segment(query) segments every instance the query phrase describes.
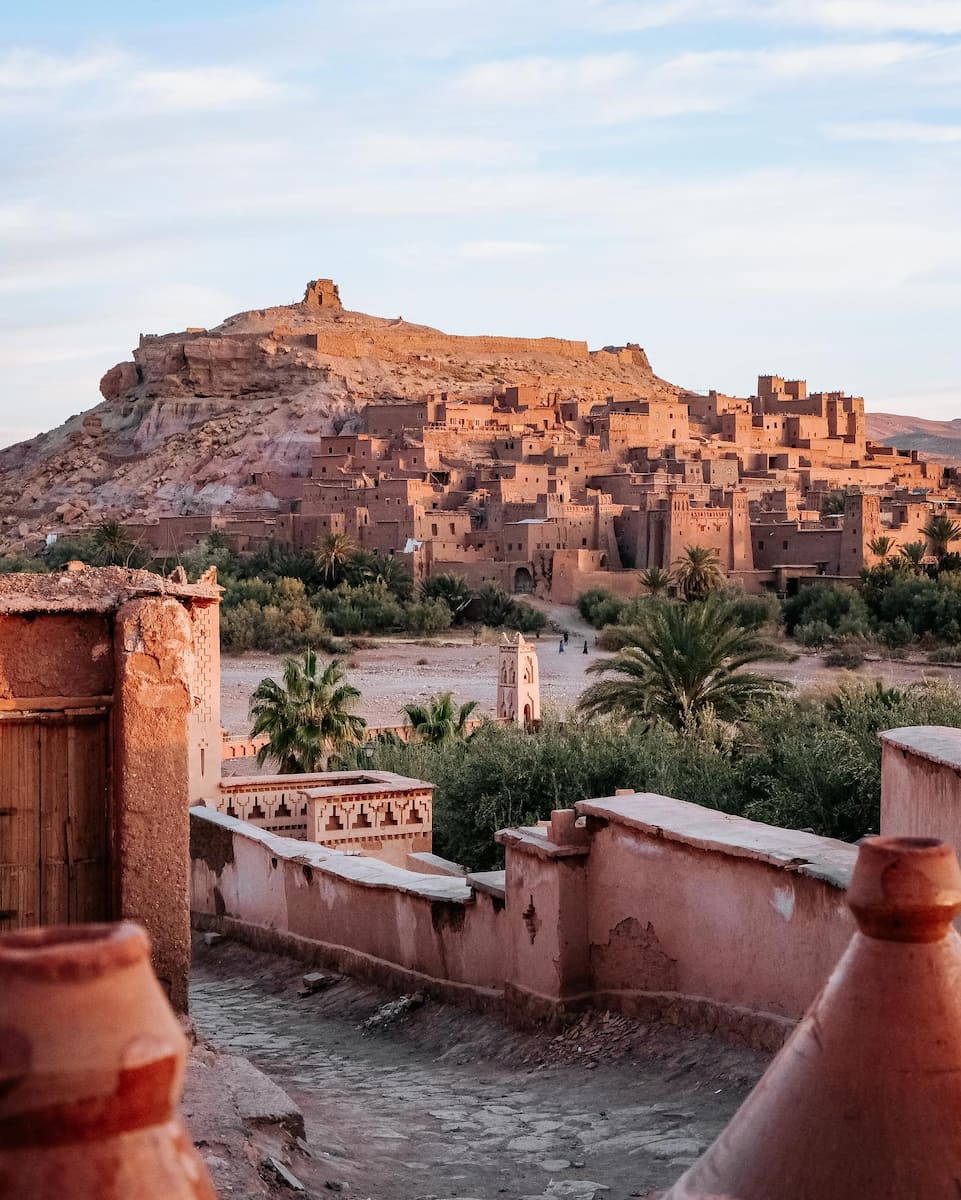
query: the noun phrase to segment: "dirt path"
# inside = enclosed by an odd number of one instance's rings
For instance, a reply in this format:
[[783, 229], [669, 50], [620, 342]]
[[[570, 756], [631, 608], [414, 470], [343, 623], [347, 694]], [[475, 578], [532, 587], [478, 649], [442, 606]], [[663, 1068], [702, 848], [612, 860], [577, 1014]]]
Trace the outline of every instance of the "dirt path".
[[[349, 680], [363, 694], [358, 710], [371, 725], [400, 724], [402, 706], [409, 701], [419, 701], [449, 689], [457, 703], [479, 700], [481, 713], [495, 713], [497, 654], [496, 645], [474, 645], [467, 639], [430, 642], [385, 638], [351, 654], [348, 663]], [[882, 678], [887, 684], [904, 683], [925, 678], [946, 678], [961, 684], [961, 668], [888, 661], [867, 664], [856, 672], [824, 667], [821, 655], [804, 653], [795, 662], [762, 664], [760, 669], [797, 687], [822, 686], [832, 689], [853, 676], [866, 679]], [[542, 704], [564, 711], [573, 706], [591, 678], [585, 674], [588, 665], [607, 655], [594, 648], [593, 631], [586, 632], [589, 654], [583, 655], [584, 634], [574, 625], [564, 654], [559, 653], [557, 635], [544, 635], [536, 643], [540, 669]], [[265, 675], [279, 680], [283, 656], [252, 653], [222, 658], [222, 720], [232, 737], [248, 733], [249, 695]]]
[[[619, 1200], [652, 1195], [670, 1184], [722, 1128], [763, 1066], [761, 1058], [705, 1038], [686, 1038], [677, 1032], [633, 1026], [633, 1034], [605, 1035], [610, 1023], [622, 1030], [627, 1019], [596, 1016], [597, 1037], [585, 1026], [555, 1040], [518, 1035], [491, 1020], [430, 1002], [384, 1032], [365, 1033], [360, 1025], [391, 997], [346, 980], [315, 996], [300, 999], [296, 993], [303, 967], [226, 942], [198, 952], [191, 992], [192, 1014], [200, 1033], [220, 1049], [244, 1054], [288, 1092], [303, 1109], [311, 1155], [292, 1166], [314, 1196], [336, 1191], [371, 1200], [555, 1200], [560, 1197]], [[609, 1050], [627, 1044], [625, 1058], [612, 1062]]]

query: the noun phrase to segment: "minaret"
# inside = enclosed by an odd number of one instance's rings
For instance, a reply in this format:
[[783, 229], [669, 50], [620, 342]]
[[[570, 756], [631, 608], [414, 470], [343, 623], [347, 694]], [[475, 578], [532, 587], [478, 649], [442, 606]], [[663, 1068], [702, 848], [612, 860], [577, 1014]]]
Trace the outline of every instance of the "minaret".
[[498, 674], [496, 716], [528, 729], [534, 728], [540, 720], [540, 699], [538, 662], [535, 648], [519, 632], [512, 637], [505, 633], [498, 649]]

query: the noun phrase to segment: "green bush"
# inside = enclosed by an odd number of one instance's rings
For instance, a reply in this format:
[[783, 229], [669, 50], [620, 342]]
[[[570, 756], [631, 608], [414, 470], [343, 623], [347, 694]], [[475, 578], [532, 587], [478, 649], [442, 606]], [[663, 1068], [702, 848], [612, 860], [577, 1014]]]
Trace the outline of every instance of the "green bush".
[[859, 639], [842, 639], [839, 643], [830, 649], [824, 656], [823, 660], [826, 666], [839, 668], [856, 669], [864, 665], [866, 656], [863, 644]]
[[860, 594], [853, 588], [847, 585], [830, 586], [818, 584], [802, 588], [797, 595], [787, 600], [784, 605], [784, 617], [786, 632], [794, 636], [800, 627], [817, 623], [827, 625], [832, 632], [869, 635], [871, 631], [870, 613]]
[[828, 622], [821, 620], [815, 620], [796, 627], [795, 637], [798, 643], [806, 648], [812, 648], [819, 649], [833, 637], [834, 630]]
[[439, 633], [450, 628], [452, 621], [452, 614], [446, 603], [439, 599], [424, 599], [407, 605], [405, 612], [405, 624], [407, 629], [416, 634], [427, 635]]
[[543, 630], [547, 623], [547, 618], [544, 613], [524, 601], [512, 602], [510, 611], [504, 623], [510, 628], [526, 634], [532, 633], [536, 634]]
[[961, 691], [937, 681], [895, 689], [857, 682], [832, 696], [784, 695], [754, 706], [738, 727], [723, 725], [710, 715], [681, 732], [661, 723], [622, 725], [605, 720], [557, 722], [548, 717], [537, 734], [530, 735], [515, 727], [485, 725], [470, 742], [441, 747], [397, 745], [375, 747], [373, 765], [434, 782], [434, 842], [437, 852], [475, 869], [497, 866], [502, 854], [491, 838], [497, 829], [547, 818], [553, 808], [568, 807], [587, 797], [611, 795], [618, 786], [652, 791], [791, 828], [810, 829], [822, 835], [852, 840], [879, 829], [881, 729], [920, 724], [961, 726]]
[[605, 626], [619, 623], [622, 614], [626, 606], [624, 601], [605, 589], [595, 588], [582, 593], [578, 599], [577, 606], [582, 617], [595, 628], [599, 629]]

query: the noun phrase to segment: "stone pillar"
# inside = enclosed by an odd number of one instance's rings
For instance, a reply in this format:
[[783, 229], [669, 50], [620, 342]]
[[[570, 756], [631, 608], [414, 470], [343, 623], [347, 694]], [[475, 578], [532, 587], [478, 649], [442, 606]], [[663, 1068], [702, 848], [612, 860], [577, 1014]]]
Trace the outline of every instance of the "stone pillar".
[[190, 951], [189, 896], [189, 841], [191, 686], [194, 670], [191, 620], [185, 607], [172, 597], [147, 597], [126, 602], [116, 613], [114, 629], [116, 671], [113, 742], [114, 844], [115, 915], [139, 921], [151, 935], [153, 967], [176, 1010], [186, 1012]]
[[559, 1020], [568, 1009], [579, 1007], [591, 998], [591, 981], [587, 911], [587, 858], [590, 848], [586, 829], [575, 825], [577, 815], [572, 809], [554, 812], [547, 829], [515, 829], [498, 832], [495, 839], [506, 847], [506, 907], [507, 927], [505, 999], [509, 1013], [522, 1022]]

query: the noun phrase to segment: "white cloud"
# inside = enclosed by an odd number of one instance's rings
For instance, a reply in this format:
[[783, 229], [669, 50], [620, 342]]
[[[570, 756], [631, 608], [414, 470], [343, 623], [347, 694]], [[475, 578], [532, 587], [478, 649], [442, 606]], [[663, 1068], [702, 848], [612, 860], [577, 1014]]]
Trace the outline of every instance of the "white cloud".
[[287, 94], [287, 88], [261, 72], [239, 65], [194, 65], [171, 70], [152, 69], [131, 53], [110, 48], [79, 51], [72, 55], [57, 55], [25, 48], [11, 50], [0, 57], [0, 112], [42, 110], [53, 101], [70, 106], [56, 115], [73, 119], [94, 113], [98, 118], [111, 110], [130, 115], [219, 111], [273, 102]]
[[573, 58], [532, 57], [494, 61], [469, 67], [452, 83], [455, 95], [492, 108], [558, 105], [574, 120], [603, 123], [623, 122], [639, 118], [725, 110], [780, 84], [875, 75], [888, 69], [938, 52], [928, 44], [905, 41], [876, 41], [795, 48], [774, 47], [762, 50], [728, 50], [685, 53], [655, 64], [632, 52], [587, 55]]
[[773, 19], [789, 19], [799, 24], [820, 25], [826, 28], [880, 32], [892, 31], [947, 35], [961, 33], [961, 0], [783, 0], [779, 2], [752, 6], [762, 11], [768, 8]]
[[898, 143], [925, 145], [943, 145], [961, 143], [961, 124], [939, 124], [911, 121], [869, 121], [831, 124], [824, 127], [825, 135], [835, 141]]
[[544, 243], [521, 241], [479, 241], [464, 243], [460, 248], [461, 256], [466, 259], [479, 260], [502, 258], [535, 256], [550, 253], [552, 248]]
[[60, 90], [117, 76], [128, 64], [128, 56], [116, 50], [111, 49], [82, 51], [72, 55], [57, 55], [26, 48], [16, 48], [8, 51], [0, 57], [0, 91], [33, 92], [47, 90]]
[[277, 100], [285, 94], [286, 89], [256, 71], [234, 66], [202, 66], [175, 70], [141, 70], [130, 78], [124, 89], [133, 103], [149, 112], [160, 113], [174, 113], [216, 111], [256, 105]]
[[961, 0], [594, 0], [593, 13], [595, 23], [610, 30], [642, 30], [683, 23], [755, 22], [786, 23], [815, 28], [868, 33], [911, 33], [950, 35], [961, 32]]
[[520, 146], [505, 139], [488, 138], [476, 136], [425, 132], [416, 134], [378, 131], [349, 136], [342, 152], [357, 163], [381, 168], [385, 166], [414, 167], [443, 164], [464, 164], [474, 167], [483, 167], [511, 164], [526, 161], [529, 157]]

